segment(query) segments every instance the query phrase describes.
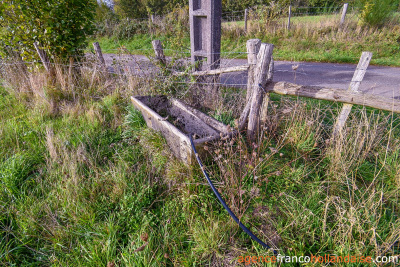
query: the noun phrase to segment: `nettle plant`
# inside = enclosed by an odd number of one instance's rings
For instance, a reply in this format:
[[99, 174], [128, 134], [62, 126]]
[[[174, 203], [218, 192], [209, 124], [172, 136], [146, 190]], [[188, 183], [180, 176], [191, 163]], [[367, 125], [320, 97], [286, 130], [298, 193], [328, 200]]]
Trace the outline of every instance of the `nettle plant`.
[[[86, 37], [94, 33], [94, 21], [96, 2], [92, 0], [32, 0], [28, 1], [18, 0], [3, 0], [0, 4], [0, 46], [3, 48], [10, 48], [20, 54], [24, 60], [30, 61], [37, 58], [34, 48], [33, 43], [37, 42], [41, 48], [45, 50], [51, 58], [64, 59], [74, 55], [81, 55], [87, 44]], [[10, 49], [0, 49], [4, 52]]]

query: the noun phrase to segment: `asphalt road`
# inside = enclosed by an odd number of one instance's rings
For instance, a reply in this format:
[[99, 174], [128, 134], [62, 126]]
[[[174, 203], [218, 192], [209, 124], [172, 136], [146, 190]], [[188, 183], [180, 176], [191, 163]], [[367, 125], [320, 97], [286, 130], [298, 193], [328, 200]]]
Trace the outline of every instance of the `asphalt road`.
[[[298, 62], [276, 61], [274, 71], [274, 81], [284, 81], [304, 85], [320, 86], [330, 88], [347, 89], [352, 78], [354, 72], [356, 68], [355, 64], [318, 63], [310, 62]], [[360, 91], [371, 94], [375, 94], [385, 97], [400, 99], [400, 68], [396, 67], [369, 66], [363, 81], [360, 87]], [[113, 60], [124, 60], [135, 69], [142, 71], [150, 66], [149, 60], [144, 56], [117, 56], [110, 54], [105, 54], [106, 65], [112, 66]], [[222, 75], [221, 82], [225, 84], [240, 86], [245, 87], [247, 80], [247, 72], [231, 73]], [[236, 66], [246, 64], [248, 60], [242, 59], [223, 59], [221, 62], [221, 67]], [[296, 70], [292, 70], [294, 66], [298, 66]]]

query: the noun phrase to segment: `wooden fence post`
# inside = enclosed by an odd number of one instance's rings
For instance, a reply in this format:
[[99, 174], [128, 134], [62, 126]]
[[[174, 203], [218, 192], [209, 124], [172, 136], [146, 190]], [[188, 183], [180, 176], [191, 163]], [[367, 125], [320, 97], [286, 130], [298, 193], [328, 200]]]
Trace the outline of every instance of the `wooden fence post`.
[[[357, 92], [361, 83], [363, 79], [372, 57], [372, 53], [370, 52], [363, 52], [353, 76], [351, 83], [350, 83], [348, 91], [353, 92]], [[340, 133], [341, 133], [347, 119], [351, 110], [353, 105], [351, 104], [344, 104], [342, 110], [337, 119], [333, 132], [333, 138], [334, 138]]]
[[290, 26], [291, 14], [291, 5], [289, 5], [288, 19], [287, 30], [290, 30]]
[[251, 99], [251, 105], [249, 115], [248, 130], [247, 128], [248, 139], [252, 141], [254, 140], [259, 128], [260, 119], [259, 118], [261, 105], [262, 103], [265, 89], [264, 88], [266, 84], [274, 46], [272, 44], [268, 44], [262, 43], [260, 49], [257, 59], [257, 63], [256, 67], [254, 84], [253, 91], [254, 89]]
[[340, 22], [340, 25], [343, 25], [345, 21], [345, 17], [347, 12], [348, 4], [349, 3], [345, 3], [343, 6], [343, 9]]
[[244, 24], [244, 29], [245, 33], [247, 33], [248, 23], [247, 25], [248, 21], [248, 9], [245, 9]]
[[37, 42], [34, 42], [34, 46], [45, 68], [48, 73], [51, 73], [52, 71], [52, 69], [47, 55], [45, 51], [39, 48], [39, 46]]
[[251, 39], [246, 42], [247, 51], [247, 56], [249, 68], [248, 69], [247, 93], [246, 99], [246, 103], [250, 100], [254, 89], [253, 90], [255, 69], [257, 62], [257, 56], [259, 52], [261, 44], [261, 40], [257, 39]]
[[95, 52], [98, 58], [98, 60], [100, 63], [100, 64], [104, 71], [107, 71], [106, 63], [105, 62], [102, 52], [101, 48], [98, 42], [94, 42], [93, 45]]
[[251, 106], [251, 100], [254, 89], [255, 69], [255, 68], [257, 64], [257, 56], [259, 52], [261, 44], [261, 40], [257, 39], [251, 39], [247, 41], [246, 45], [247, 49], [248, 67], [247, 93], [246, 98], [246, 105], [239, 118], [237, 127], [242, 131], [245, 126], [245, 124], [249, 114]]
[[[267, 92], [263, 100], [260, 113], [260, 125], [266, 124], [265, 123], [267, 119], [267, 115], [269, 100], [269, 93]], [[271, 58], [270, 64], [268, 70], [267, 77], [266, 86], [263, 87], [266, 87], [267, 85], [267, 84], [272, 83], [273, 79], [274, 65], [274, 60], [272, 55]]]
[[162, 44], [160, 40], [154, 40], [153, 39], [152, 44], [155, 54], [156, 60], [159, 61], [164, 67], [166, 64], [166, 59], [164, 53]]

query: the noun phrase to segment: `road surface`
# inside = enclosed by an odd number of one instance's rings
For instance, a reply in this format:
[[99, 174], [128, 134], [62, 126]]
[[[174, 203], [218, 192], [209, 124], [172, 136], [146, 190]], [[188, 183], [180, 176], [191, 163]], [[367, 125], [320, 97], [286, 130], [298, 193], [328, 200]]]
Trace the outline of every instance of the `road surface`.
[[[276, 61], [274, 71], [274, 81], [284, 81], [304, 85], [319, 86], [331, 88], [347, 89], [356, 68], [355, 64], [320, 63], [308, 62], [298, 62]], [[400, 68], [395, 67], [369, 66], [359, 90], [365, 93], [378, 95], [391, 98], [400, 99]], [[105, 54], [104, 57], [108, 66], [112, 66], [113, 62], [123, 61], [130, 65], [135, 69], [142, 72], [152, 67], [147, 57], [138, 55], [132, 56], [122, 55], [124, 56], [118, 56], [111, 54]], [[222, 75], [221, 79], [221, 83], [232, 85], [245, 87], [247, 80], [247, 72], [241, 72], [239, 73], [230, 73]], [[221, 62], [221, 67], [235, 66], [247, 64], [247, 60], [242, 59], [223, 59]], [[292, 68], [298, 66], [296, 70]]]

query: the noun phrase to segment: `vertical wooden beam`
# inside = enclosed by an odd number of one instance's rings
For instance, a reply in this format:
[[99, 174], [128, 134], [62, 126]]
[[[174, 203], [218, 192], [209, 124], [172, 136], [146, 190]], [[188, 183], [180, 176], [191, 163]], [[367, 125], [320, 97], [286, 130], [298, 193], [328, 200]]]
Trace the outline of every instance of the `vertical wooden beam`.
[[154, 40], [153, 39], [152, 44], [155, 54], [155, 56], [158, 62], [159, 61], [164, 67], [166, 64], [166, 59], [164, 53], [162, 44], [160, 40]]
[[261, 40], [257, 39], [251, 39], [246, 42], [247, 51], [247, 56], [249, 68], [248, 67], [248, 72], [247, 91], [246, 102], [248, 102], [251, 98], [253, 91], [255, 69], [257, 62], [257, 56], [259, 52], [261, 44]]
[[36, 42], [34, 42], [34, 46], [45, 68], [48, 73], [51, 73], [51, 69], [52, 69], [47, 55], [45, 51], [41, 49], [40, 48], [38, 43]]
[[245, 11], [244, 22], [244, 29], [245, 33], [247, 33], [248, 23], [247, 25], [248, 21], [248, 10], [246, 7]]
[[287, 30], [290, 30], [290, 26], [291, 14], [291, 5], [289, 5], [288, 19]]
[[[369, 64], [372, 57], [372, 53], [370, 52], [363, 52], [353, 76], [352, 80], [349, 86], [348, 91], [353, 92], [358, 92], [359, 87], [364, 77]], [[344, 126], [349, 115], [353, 105], [351, 104], [344, 104], [342, 110], [337, 119], [333, 132], [333, 136], [334, 138], [339, 134], [341, 133]]]
[[340, 25], [343, 25], [345, 21], [346, 13], [347, 13], [348, 3], [345, 3], [343, 6], [342, 14], [341, 16]]
[[263, 100], [264, 90], [267, 81], [270, 63], [271, 63], [273, 50], [274, 46], [272, 44], [268, 44], [262, 43], [260, 49], [257, 59], [255, 78], [253, 90], [254, 90], [251, 99], [251, 106], [249, 115], [248, 130], [247, 128], [248, 139], [251, 141], [255, 140], [256, 134], [258, 133], [260, 120], [259, 118], [261, 105]]

